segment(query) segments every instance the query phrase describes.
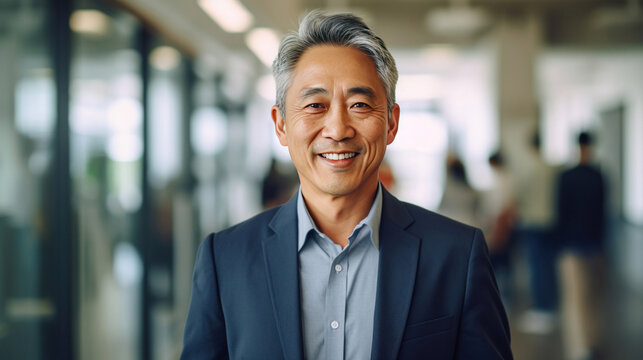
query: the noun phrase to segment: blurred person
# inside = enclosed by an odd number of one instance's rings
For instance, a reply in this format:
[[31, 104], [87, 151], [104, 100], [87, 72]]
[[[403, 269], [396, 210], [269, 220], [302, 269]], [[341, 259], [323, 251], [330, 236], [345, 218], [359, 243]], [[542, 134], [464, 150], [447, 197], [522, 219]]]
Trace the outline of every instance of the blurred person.
[[500, 152], [495, 152], [487, 160], [493, 171], [494, 178], [493, 185], [481, 194], [480, 208], [480, 216], [481, 226], [487, 241], [492, 265], [495, 272], [505, 306], [511, 305], [512, 297], [512, 273], [510, 253], [516, 220], [515, 191], [515, 185], [513, 177], [506, 169], [504, 157]]
[[379, 168], [379, 180], [383, 187], [390, 192], [394, 193], [396, 182], [395, 176], [391, 167], [389, 163], [385, 160], [383, 160]]
[[397, 73], [394, 60], [382, 41], [358, 18], [350, 14], [328, 15], [315, 10], [302, 19], [299, 30], [283, 38], [273, 68], [277, 86], [277, 104], [270, 110], [279, 142], [287, 147], [300, 179], [300, 190], [290, 201], [224, 231], [208, 236], [199, 248], [195, 268], [192, 298], [186, 325], [182, 359], [419, 359], [512, 359], [508, 324], [489, 261], [481, 231], [396, 199], [378, 182], [378, 171], [387, 146], [395, 139], [400, 111], [394, 96]]
[[298, 183], [296, 177], [294, 179], [288, 171], [280, 169], [280, 165], [278, 161], [273, 158], [270, 165], [268, 172], [262, 181], [262, 190], [261, 194], [262, 200], [262, 205], [264, 209], [269, 209], [280, 205], [288, 201], [297, 190]]
[[529, 157], [523, 160], [523, 165], [526, 169], [518, 179], [516, 192], [519, 221], [519, 234], [521, 242], [524, 247], [529, 270], [529, 280], [531, 300], [530, 309], [525, 312], [520, 321], [520, 329], [529, 333], [545, 334], [553, 331], [557, 322], [558, 288], [558, 281], [555, 264], [557, 247], [552, 234], [555, 209], [555, 198], [554, 193], [556, 178], [558, 170], [544, 161], [540, 151], [540, 137], [536, 132], [531, 139]]
[[478, 226], [478, 222], [477, 217], [479, 213], [478, 208], [480, 200], [480, 194], [470, 185], [468, 180], [465, 166], [459, 158], [453, 154], [449, 154], [446, 161], [447, 168], [445, 185], [442, 198], [437, 212], [453, 219], [472, 226]]
[[556, 235], [560, 236], [562, 249], [559, 264], [562, 296], [563, 338], [567, 355], [570, 360], [596, 359], [599, 342], [600, 292], [599, 283], [603, 249], [602, 242], [605, 229], [605, 182], [599, 169], [590, 163], [593, 138], [588, 132], [582, 132], [577, 139], [580, 155], [578, 165], [561, 173], [558, 181], [557, 196], [558, 220]]

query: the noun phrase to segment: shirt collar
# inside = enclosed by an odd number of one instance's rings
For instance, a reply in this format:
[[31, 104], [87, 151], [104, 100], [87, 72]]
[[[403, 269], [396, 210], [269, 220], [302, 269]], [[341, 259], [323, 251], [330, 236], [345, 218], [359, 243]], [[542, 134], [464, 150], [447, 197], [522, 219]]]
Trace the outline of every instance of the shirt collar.
[[[381, 184], [378, 184], [378, 187], [374, 201], [367, 216], [358, 223], [355, 228], [356, 230], [365, 224], [370, 228], [372, 242], [377, 250], [379, 247], [379, 231], [381, 219], [382, 207], [382, 195]], [[300, 252], [306, 241], [308, 233], [313, 230], [320, 234], [322, 233], [317, 227], [309, 213], [300, 188], [298, 192], [297, 205], [298, 229], [298, 250]]]

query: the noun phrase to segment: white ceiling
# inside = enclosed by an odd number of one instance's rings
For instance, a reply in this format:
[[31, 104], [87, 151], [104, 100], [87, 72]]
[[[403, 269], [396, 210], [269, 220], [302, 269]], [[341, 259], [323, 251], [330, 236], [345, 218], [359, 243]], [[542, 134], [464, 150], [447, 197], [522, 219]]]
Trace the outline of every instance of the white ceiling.
[[[283, 33], [295, 29], [301, 13], [307, 9], [320, 8], [352, 11], [364, 17], [369, 25], [380, 35], [391, 49], [406, 50], [432, 44], [466, 44], [474, 42], [493, 26], [495, 20], [509, 18], [518, 21], [527, 13], [536, 13], [541, 15], [549, 33], [544, 39], [555, 41], [558, 33], [566, 41], [574, 41], [575, 37], [582, 41], [590, 41], [594, 38], [602, 39], [605, 33], [617, 38], [614, 29], [595, 30], [596, 34], [586, 31], [588, 19], [607, 8], [624, 10], [633, 3], [640, 4], [641, 0], [240, 0], [255, 16], [254, 26], [270, 27]], [[136, 13], [177, 46], [197, 57], [211, 57], [220, 59], [230, 54], [252, 58], [244, 43], [244, 34], [232, 34], [224, 32], [201, 9], [195, 0], [115, 0]], [[437, 9], [444, 9], [455, 5], [467, 6], [484, 10], [491, 20], [488, 26], [468, 36], [448, 36], [429, 31], [426, 25], [427, 14]], [[641, 43], [641, 34], [631, 34], [643, 28], [640, 23], [619, 30], [627, 40]]]

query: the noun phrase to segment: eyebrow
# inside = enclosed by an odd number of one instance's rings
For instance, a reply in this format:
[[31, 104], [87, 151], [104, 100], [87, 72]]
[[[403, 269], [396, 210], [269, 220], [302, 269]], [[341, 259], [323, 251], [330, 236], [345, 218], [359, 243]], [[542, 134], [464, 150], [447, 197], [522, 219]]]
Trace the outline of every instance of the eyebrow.
[[372, 88], [365, 86], [361, 87], [355, 87], [351, 88], [348, 90], [348, 94], [353, 95], [363, 95], [367, 97], [371, 100], [374, 100], [376, 96], [375, 97], [375, 92]]
[[[375, 92], [372, 88], [365, 86], [361, 86], [359, 87], [355, 87], [348, 89], [348, 95], [363, 95], [367, 97], [372, 100], [375, 99]], [[310, 87], [306, 88], [300, 92], [299, 97], [302, 99], [317, 95], [327, 95], [330, 93], [327, 89], [319, 87]]]
[[305, 99], [309, 97], [322, 94], [323, 95], [327, 95], [330, 93], [327, 89], [319, 87], [308, 87], [310, 88], [306, 88], [300, 92], [299, 96], [301, 99]]

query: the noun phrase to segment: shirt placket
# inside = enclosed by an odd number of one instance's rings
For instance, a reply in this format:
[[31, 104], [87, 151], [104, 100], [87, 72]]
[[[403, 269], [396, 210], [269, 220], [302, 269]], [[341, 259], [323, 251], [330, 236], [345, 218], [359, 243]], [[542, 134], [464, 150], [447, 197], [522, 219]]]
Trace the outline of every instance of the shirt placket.
[[326, 312], [325, 316], [326, 324], [325, 339], [326, 359], [344, 359], [345, 330], [347, 291], [347, 251], [343, 251], [333, 259], [329, 272], [328, 289], [326, 295]]

